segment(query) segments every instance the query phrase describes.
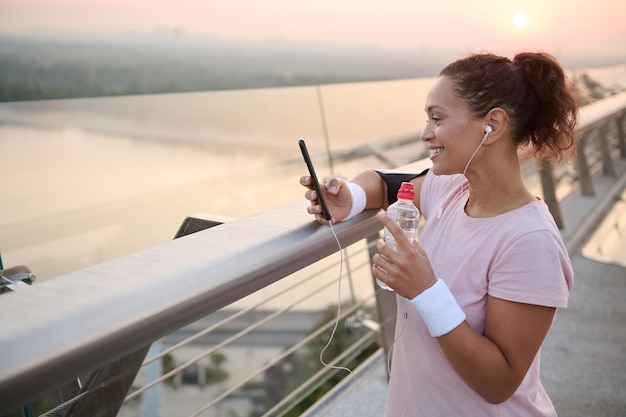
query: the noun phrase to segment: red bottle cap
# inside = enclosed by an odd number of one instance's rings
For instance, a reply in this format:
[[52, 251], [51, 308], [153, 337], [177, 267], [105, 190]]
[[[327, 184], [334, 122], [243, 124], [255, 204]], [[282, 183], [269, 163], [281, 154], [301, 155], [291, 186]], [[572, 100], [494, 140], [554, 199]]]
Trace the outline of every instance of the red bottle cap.
[[402, 183], [399, 190], [397, 195], [398, 199], [409, 200], [414, 200], [414, 196], [415, 196], [413, 183], [409, 182], [402, 182]]

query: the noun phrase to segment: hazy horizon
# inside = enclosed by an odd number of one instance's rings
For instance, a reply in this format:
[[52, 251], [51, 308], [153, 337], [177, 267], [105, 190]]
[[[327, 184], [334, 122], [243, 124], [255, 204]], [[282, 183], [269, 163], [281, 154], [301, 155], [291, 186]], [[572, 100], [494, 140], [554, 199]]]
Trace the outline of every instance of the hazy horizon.
[[[591, 51], [569, 52], [544, 48], [522, 48], [505, 51], [485, 47], [474, 49], [465, 45], [448, 45], [444, 47], [421, 45], [405, 45], [345, 44], [328, 42], [323, 40], [313, 41], [272, 38], [258, 39], [242, 39], [217, 36], [188, 34], [183, 30], [176, 28], [155, 27], [153, 30], [144, 32], [130, 31], [111, 33], [100, 33], [53, 29], [41, 29], [18, 32], [5, 31], [0, 27], [0, 40], [33, 41], [42, 41], [48, 43], [91, 44], [96, 43], [138, 45], [167, 48], [190, 47], [231, 47], [233, 52], [264, 50], [299, 53], [322, 53], [327, 55], [340, 54], [351, 54], [355, 56], [363, 56], [367, 54], [392, 56], [408, 62], [422, 60], [422, 66], [430, 68], [429, 72], [417, 74], [426, 76], [435, 75], [446, 63], [472, 53], [483, 52], [491, 52], [511, 57], [516, 53], [524, 51], [545, 51], [557, 57], [564, 67], [575, 69], [584, 67], [607, 66], [626, 63], [626, 33], [624, 37], [624, 46], [603, 54], [601, 47]], [[426, 63], [424, 59], [434, 60]]]
[[[152, 33], [82, 35], [58, 31], [38, 31], [27, 34], [0, 34], [0, 102], [85, 97], [128, 95], [299, 86], [434, 77], [448, 63], [471, 52], [459, 47], [415, 47], [411, 49], [387, 48], [383, 46], [361, 46], [270, 40], [236, 40], [205, 36], [191, 36], [181, 33], [160, 30]], [[556, 56], [566, 69], [573, 70], [622, 65], [626, 62], [626, 54], [606, 56]]]

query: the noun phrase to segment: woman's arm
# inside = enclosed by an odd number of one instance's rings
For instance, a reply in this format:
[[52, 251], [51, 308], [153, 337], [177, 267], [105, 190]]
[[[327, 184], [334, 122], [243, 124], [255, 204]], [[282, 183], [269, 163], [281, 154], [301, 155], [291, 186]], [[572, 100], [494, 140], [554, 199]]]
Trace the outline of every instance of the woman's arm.
[[350, 181], [361, 186], [365, 192], [366, 196], [366, 202], [365, 209], [377, 209], [387, 207], [388, 203], [387, 198], [387, 186], [380, 176], [374, 171], [365, 171], [354, 177], [354, 178]]
[[[321, 184], [322, 190], [332, 218], [333, 223], [345, 219], [350, 211], [352, 206], [352, 197], [348, 184], [345, 180], [338, 178], [333, 178], [326, 184]], [[387, 208], [389, 204], [388, 197], [388, 186], [380, 174], [375, 171], [364, 171], [353, 178], [351, 182], [357, 184], [364, 189], [366, 200], [365, 210], [372, 209]], [[313, 187], [310, 176], [302, 176], [299, 183], [308, 189], [304, 197], [312, 203], [307, 209], [308, 213], [315, 215], [318, 222], [325, 223], [326, 221], [322, 215], [322, 209], [319, 203], [317, 194]], [[413, 182], [415, 191], [415, 205], [419, 208], [420, 195], [421, 187], [425, 177], [423, 173], [411, 180]]]
[[417, 174], [405, 174], [389, 172], [368, 171], [358, 175], [351, 181], [360, 185], [364, 188], [367, 196], [367, 200], [366, 209], [377, 208], [382, 208], [386, 209], [390, 203], [395, 202], [395, 198], [391, 202], [390, 187], [395, 194], [399, 188], [401, 181], [409, 181], [413, 183], [415, 193], [414, 204], [419, 210], [420, 206], [420, 198], [421, 188], [424, 181], [427, 170]]
[[463, 380], [488, 401], [496, 404], [505, 401], [518, 389], [526, 374], [552, 324], [556, 312], [556, 308], [512, 302], [488, 296], [485, 335], [478, 334], [466, 321], [450, 332], [438, 338], [439, 344], [453, 367]]

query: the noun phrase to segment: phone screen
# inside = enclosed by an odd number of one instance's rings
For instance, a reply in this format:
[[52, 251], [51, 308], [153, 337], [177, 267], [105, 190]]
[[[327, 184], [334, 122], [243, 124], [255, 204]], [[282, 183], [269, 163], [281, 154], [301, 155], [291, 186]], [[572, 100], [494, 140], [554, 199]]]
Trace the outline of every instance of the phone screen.
[[313, 185], [317, 193], [318, 199], [322, 208], [322, 214], [326, 220], [331, 221], [331, 216], [323, 195], [321, 188], [310, 157], [305, 143], [303, 139], [299, 139], [299, 144], [301, 151], [309, 172], [312, 179]]

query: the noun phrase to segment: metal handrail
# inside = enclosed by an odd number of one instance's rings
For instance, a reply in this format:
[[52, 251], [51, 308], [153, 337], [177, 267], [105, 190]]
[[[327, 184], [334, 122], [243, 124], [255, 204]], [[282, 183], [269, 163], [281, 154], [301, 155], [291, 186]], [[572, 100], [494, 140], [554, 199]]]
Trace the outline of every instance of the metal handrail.
[[[337, 251], [337, 245], [329, 227], [315, 224], [306, 212], [306, 201], [299, 201], [234, 221], [45, 282], [24, 292], [5, 294], [0, 305], [0, 316], [14, 318], [4, 322], [0, 338], [0, 394], [2, 411], [29, 401], [63, 383], [149, 344], [163, 336], [219, 309]], [[381, 227], [372, 212], [364, 212], [354, 221], [337, 224], [334, 229], [344, 247], [377, 232]]]

